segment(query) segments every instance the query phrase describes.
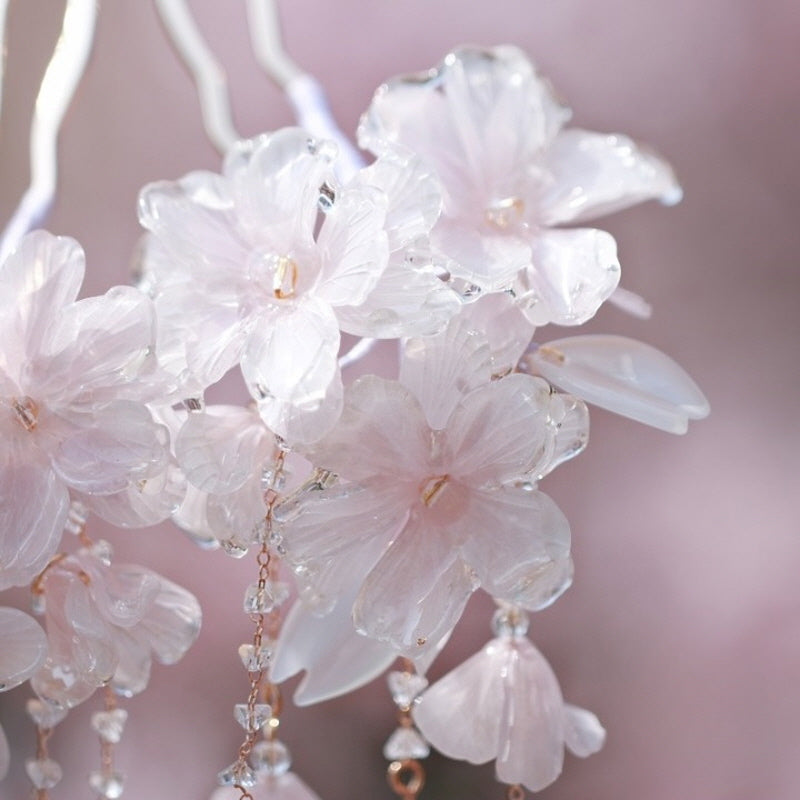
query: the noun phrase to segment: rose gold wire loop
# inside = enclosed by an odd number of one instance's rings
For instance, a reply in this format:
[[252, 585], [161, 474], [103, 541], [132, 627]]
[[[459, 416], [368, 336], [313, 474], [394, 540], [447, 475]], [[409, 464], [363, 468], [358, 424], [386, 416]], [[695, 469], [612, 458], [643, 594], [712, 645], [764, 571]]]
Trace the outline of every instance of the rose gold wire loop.
[[524, 800], [525, 796], [524, 790], [520, 784], [514, 784], [508, 786], [506, 793], [506, 800]]
[[406, 759], [391, 762], [387, 769], [387, 780], [392, 790], [404, 800], [412, 800], [418, 796], [424, 786], [425, 780], [425, 772], [420, 762], [414, 759]]

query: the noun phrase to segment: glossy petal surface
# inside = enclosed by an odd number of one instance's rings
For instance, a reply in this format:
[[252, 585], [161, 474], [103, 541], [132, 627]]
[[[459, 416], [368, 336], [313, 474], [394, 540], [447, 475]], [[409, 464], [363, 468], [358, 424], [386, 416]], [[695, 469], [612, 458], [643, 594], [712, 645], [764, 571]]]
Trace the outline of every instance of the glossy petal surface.
[[0, 691], [11, 689], [28, 679], [36, 670], [46, 656], [47, 648], [45, 634], [35, 620], [21, 611], [11, 608], [0, 608], [0, 641], [4, 642], [0, 655]]

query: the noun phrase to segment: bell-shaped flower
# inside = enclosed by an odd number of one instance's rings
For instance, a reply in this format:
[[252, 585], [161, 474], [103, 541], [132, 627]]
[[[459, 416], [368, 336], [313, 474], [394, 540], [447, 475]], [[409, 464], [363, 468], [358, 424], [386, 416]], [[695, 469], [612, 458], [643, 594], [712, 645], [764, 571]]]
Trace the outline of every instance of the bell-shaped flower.
[[31, 679], [32, 687], [42, 699], [65, 708], [73, 707], [89, 697], [100, 686], [108, 684], [120, 695], [131, 696], [142, 691], [148, 683], [152, 657], [165, 664], [173, 664], [183, 656], [199, 634], [201, 614], [198, 602], [189, 592], [150, 570], [131, 564], [110, 564], [110, 547], [104, 542], [51, 563], [34, 585], [34, 591], [44, 601], [48, 651], [47, 658]]
[[[414, 237], [428, 231], [441, 203], [433, 181], [420, 167], [388, 158], [339, 188], [331, 166], [337, 149], [331, 142], [315, 142], [299, 129], [287, 129], [237, 145], [226, 158], [223, 174], [193, 173], [176, 182], [146, 186], [140, 197], [140, 222], [153, 234], [144, 247], [141, 285], [155, 298], [159, 319], [159, 356], [193, 393], [210, 385], [238, 363], [267, 427], [291, 443], [313, 441], [331, 427], [341, 410], [342, 384], [337, 360], [341, 330], [370, 335], [397, 336], [397, 321], [408, 315], [411, 323], [430, 327], [430, 310], [434, 310], [439, 329], [457, 306], [444, 285], [423, 272], [409, 296], [398, 290], [395, 262], [387, 291], [377, 288], [389, 264], [390, 250], [401, 250]], [[408, 201], [421, 186], [424, 190], [419, 211]]]
[[552, 341], [533, 350], [526, 358], [528, 368], [541, 375], [554, 385], [600, 407], [668, 432], [681, 434], [687, 431], [689, 421], [705, 418], [710, 410], [708, 401], [691, 377], [674, 361], [656, 348], [636, 340], [614, 335], [585, 335]]
[[[159, 389], [153, 379], [155, 326], [152, 302], [130, 287], [115, 287], [103, 296], [76, 301], [84, 273], [84, 254], [75, 241], [38, 231], [23, 238], [17, 248], [0, 267], [0, 421], [0, 565], [0, 588], [28, 583], [43, 568], [58, 547], [72, 494], [94, 509], [93, 498], [120, 495], [140, 488], [163, 471], [167, 457], [167, 430], [155, 423], [145, 404]], [[129, 516], [130, 524], [142, 524], [133, 511]], [[102, 501], [95, 510], [102, 515]]]
[[359, 142], [377, 155], [399, 145], [409, 148], [435, 170], [444, 188], [444, 210], [430, 237], [436, 249], [452, 260], [451, 273], [485, 292], [512, 289], [520, 306], [535, 326], [551, 322], [572, 326], [588, 320], [616, 288], [620, 272], [614, 239], [607, 233], [589, 228], [563, 228], [653, 197], [674, 203], [681, 195], [669, 165], [625, 136], [562, 128], [570, 114], [519, 49], [507, 46], [488, 49], [463, 48], [449, 54], [436, 70], [394, 79], [379, 88], [359, 127]]
[[502, 631], [478, 653], [443, 677], [424, 692], [413, 709], [414, 722], [431, 745], [448, 757], [479, 764], [495, 759], [497, 779], [508, 784], [522, 784], [532, 791], [539, 791], [554, 781], [561, 773], [565, 746], [576, 755], [584, 757], [598, 751], [604, 743], [606, 733], [593, 713], [564, 702], [559, 684], [549, 664], [524, 634], [526, 625], [513, 624]]
[[440, 336], [410, 340], [405, 344], [399, 382], [366, 375], [346, 390], [344, 413], [334, 430], [305, 453], [315, 466], [339, 475], [340, 482], [332, 486], [312, 485], [277, 505], [274, 518], [282, 524], [283, 546], [298, 581], [301, 597], [319, 613], [326, 613], [354, 584], [361, 587], [352, 607], [357, 630], [414, 658], [440, 641], [455, 625], [470, 594], [480, 586], [493, 595], [536, 610], [550, 604], [571, 582], [569, 523], [550, 498], [536, 489], [535, 478], [555, 459], [581, 448], [562, 444], [559, 426], [573, 404], [564, 404], [545, 381], [518, 373], [491, 381], [491, 353], [485, 339], [457, 317]]

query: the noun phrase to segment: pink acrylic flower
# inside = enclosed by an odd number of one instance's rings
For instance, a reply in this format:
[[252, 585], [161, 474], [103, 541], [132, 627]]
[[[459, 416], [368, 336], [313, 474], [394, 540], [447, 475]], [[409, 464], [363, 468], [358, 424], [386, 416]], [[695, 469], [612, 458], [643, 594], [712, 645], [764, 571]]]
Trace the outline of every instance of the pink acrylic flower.
[[377, 155], [400, 144], [417, 153], [433, 168], [444, 186], [444, 212], [432, 232], [433, 245], [452, 260], [451, 273], [487, 293], [510, 289], [532, 323], [580, 324], [590, 318], [616, 287], [620, 276], [615, 243], [610, 234], [594, 229], [553, 227], [578, 223], [653, 197], [672, 203], [681, 195], [670, 166], [624, 136], [600, 134], [578, 129], [562, 129], [570, 114], [519, 49], [508, 46], [487, 49], [462, 48], [448, 55], [436, 70], [397, 78], [379, 88], [359, 127], [359, 142]]
[[84, 701], [100, 686], [108, 684], [122, 696], [133, 696], [147, 687], [153, 654], [163, 664], [173, 664], [183, 656], [199, 634], [201, 614], [198, 602], [188, 591], [153, 572], [137, 565], [111, 563], [109, 546], [104, 542], [89, 549], [84, 549], [51, 565], [37, 582], [36, 591], [44, 598], [48, 651], [47, 658], [31, 679], [32, 687], [41, 698], [64, 708], [70, 708]]
[[496, 759], [497, 779], [508, 784], [522, 784], [532, 791], [539, 791], [554, 781], [561, 774], [565, 745], [577, 756], [585, 757], [598, 751], [604, 743], [605, 731], [594, 714], [584, 709], [564, 703], [559, 684], [549, 664], [524, 634], [528, 624], [517, 623], [502, 630], [478, 653], [446, 675], [423, 693], [413, 711], [414, 721], [431, 745], [447, 756], [477, 764]]
[[140, 198], [140, 221], [152, 234], [144, 249], [142, 286], [154, 296], [159, 316], [159, 356], [192, 394], [201, 391], [238, 363], [267, 427], [292, 443], [313, 441], [333, 425], [342, 407], [342, 382], [337, 360], [341, 330], [361, 335], [390, 336], [437, 331], [458, 308], [458, 300], [430, 270], [405, 265], [404, 248], [434, 224], [441, 202], [437, 181], [412, 158], [393, 153], [339, 187], [333, 172], [334, 145], [315, 142], [300, 129], [286, 129], [236, 146], [226, 159], [223, 174], [191, 173], [178, 182], [146, 186]]
[[130, 287], [115, 287], [103, 296], [76, 301], [84, 270], [83, 253], [75, 241], [38, 231], [26, 236], [0, 268], [0, 438], [0, 588], [26, 584], [42, 569], [58, 547], [72, 495], [102, 515], [103, 505], [128, 507], [127, 524], [141, 522], [127, 495], [163, 471], [167, 457], [167, 430], [155, 423], [145, 404], [158, 388], [150, 380], [154, 367], [155, 325], [151, 301]]
[[[583, 446], [586, 422], [577, 405], [552, 393], [545, 381], [516, 373], [491, 382], [491, 355], [486, 341], [457, 318], [440, 336], [406, 342], [399, 382], [366, 375], [346, 390], [344, 413], [335, 429], [305, 453], [315, 466], [335, 473], [342, 479], [336, 485], [307, 488], [275, 509], [282, 524], [286, 557], [294, 569], [304, 601], [323, 614], [355, 583], [361, 587], [352, 609], [358, 630], [413, 657], [438, 643], [455, 625], [470, 594], [480, 586], [493, 595], [533, 609], [547, 606], [570, 584], [569, 525], [553, 501], [534, 487], [537, 477]], [[569, 444], [560, 431], [569, 431]]]

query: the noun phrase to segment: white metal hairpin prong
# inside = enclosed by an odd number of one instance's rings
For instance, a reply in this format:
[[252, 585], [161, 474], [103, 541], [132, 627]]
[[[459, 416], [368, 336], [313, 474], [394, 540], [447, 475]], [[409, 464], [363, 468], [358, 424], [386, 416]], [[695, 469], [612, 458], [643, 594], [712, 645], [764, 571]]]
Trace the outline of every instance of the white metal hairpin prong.
[[[62, 120], [86, 67], [94, 36], [97, 11], [97, 0], [67, 0], [62, 29], [50, 60], [44, 74], [35, 103], [30, 135], [30, 184], [2, 234], [0, 242], [0, 263], [15, 248], [22, 236], [42, 221], [49, 210], [56, 193], [57, 169], [57, 139]], [[0, 10], [0, 34], [4, 27], [6, 4], [3, 0]]]
[[234, 143], [241, 138], [233, 125], [230, 99], [224, 70], [203, 38], [187, 5], [184, 0], [155, 0], [155, 5], [170, 39], [195, 80], [200, 104], [204, 128], [208, 137], [220, 153], [224, 155]]

